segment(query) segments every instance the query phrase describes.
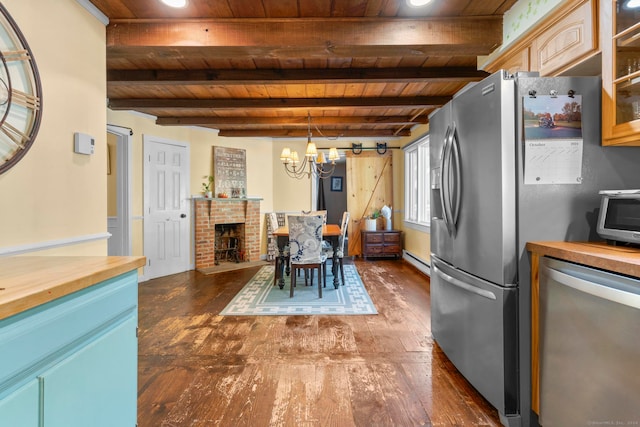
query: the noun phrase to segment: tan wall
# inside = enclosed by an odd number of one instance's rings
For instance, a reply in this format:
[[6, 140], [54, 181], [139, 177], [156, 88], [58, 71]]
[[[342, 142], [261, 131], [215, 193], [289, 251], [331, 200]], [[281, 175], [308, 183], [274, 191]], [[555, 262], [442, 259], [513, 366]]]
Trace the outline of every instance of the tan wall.
[[[132, 142], [133, 152], [132, 213], [135, 219], [132, 229], [134, 255], [141, 255], [143, 250], [143, 224], [140, 219], [143, 215], [143, 135], [151, 136], [189, 144], [191, 173], [190, 180], [190, 195], [201, 196], [203, 176], [213, 174], [212, 166], [213, 146], [220, 146], [245, 149], [247, 156], [247, 195], [251, 197], [261, 197], [260, 209], [262, 213], [274, 210], [272, 170], [272, 143], [270, 139], [240, 138], [226, 138], [217, 136], [217, 131], [193, 127], [157, 126], [153, 117], [127, 112], [107, 110], [107, 120], [109, 124], [128, 127], [133, 130]], [[261, 253], [266, 255], [266, 232], [262, 232]], [[261, 230], [264, 230], [264, 215], [261, 215]]]
[[[43, 89], [42, 120], [39, 132], [31, 149], [18, 164], [0, 176], [0, 194], [2, 206], [0, 210], [0, 249], [9, 249], [25, 245], [37, 245], [43, 242], [77, 238], [106, 232], [106, 214], [105, 85], [106, 77], [105, 26], [90, 15], [74, 0], [3, 0], [4, 5], [17, 23], [29, 43], [38, 67]], [[69, 254], [104, 255], [107, 251], [106, 240], [48, 250], [46, 254]], [[73, 132], [82, 132], [93, 136], [96, 141], [96, 153], [91, 156], [73, 153]]]

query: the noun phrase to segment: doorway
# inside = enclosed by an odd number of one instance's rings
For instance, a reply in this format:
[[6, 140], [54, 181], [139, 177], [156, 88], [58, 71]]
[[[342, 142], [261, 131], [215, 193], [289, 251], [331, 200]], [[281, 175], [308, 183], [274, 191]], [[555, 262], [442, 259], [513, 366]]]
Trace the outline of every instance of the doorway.
[[331, 224], [340, 224], [343, 214], [347, 209], [346, 163], [345, 159], [340, 159], [336, 164], [334, 172], [332, 176], [323, 180], [316, 177], [317, 198], [317, 202], [314, 209], [321, 210], [327, 210], [327, 222]]
[[189, 270], [190, 249], [189, 251], [191, 211], [189, 192], [190, 169], [189, 146], [185, 143], [158, 138], [144, 135], [143, 140], [144, 180], [144, 253], [147, 258], [147, 265], [145, 269], [145, 278], [150, 279]]
[[131, 129], [111, 125], [107, 125], [107, 176], [108, 197], [107, 228], [111, 236], [108, 241], [108, 256], [132, 256], [132, 211], [131, 194], [132, 158]]

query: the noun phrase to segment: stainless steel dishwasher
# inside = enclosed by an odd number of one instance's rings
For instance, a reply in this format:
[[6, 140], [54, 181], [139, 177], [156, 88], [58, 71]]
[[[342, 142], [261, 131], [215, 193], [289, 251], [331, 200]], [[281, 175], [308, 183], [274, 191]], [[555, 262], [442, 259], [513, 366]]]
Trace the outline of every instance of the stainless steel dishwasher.
[[545, 427], [598, 426], [639, 426], [640, 420], [640, 280], [555, 259], [543, 257], [540, 265], [540, 424]]

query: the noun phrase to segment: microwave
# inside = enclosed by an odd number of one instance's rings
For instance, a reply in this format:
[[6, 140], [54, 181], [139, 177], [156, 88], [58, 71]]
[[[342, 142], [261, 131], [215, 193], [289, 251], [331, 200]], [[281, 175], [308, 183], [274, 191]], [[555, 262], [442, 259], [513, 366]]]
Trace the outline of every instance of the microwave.
[[608, 190], [598, 192], [601, 196], [601, 203], [598, 217], [597, 230], [598, 235], [608, 241], [640, 244], [640, 190]]

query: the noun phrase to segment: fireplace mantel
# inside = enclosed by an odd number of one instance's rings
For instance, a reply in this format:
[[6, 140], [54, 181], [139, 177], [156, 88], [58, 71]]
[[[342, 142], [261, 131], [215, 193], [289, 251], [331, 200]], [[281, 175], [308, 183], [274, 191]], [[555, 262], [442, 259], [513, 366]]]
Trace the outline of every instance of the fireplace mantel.
[[195, 201], [220, 201], [231, 202], [254, 201], [260, 201], [264, 198], [256, 197], [234, 198], [229, 197], [227, 198], [221, 198], [215, 197], [209, 198], [202, 196], [195, 196], [191, 198]]

